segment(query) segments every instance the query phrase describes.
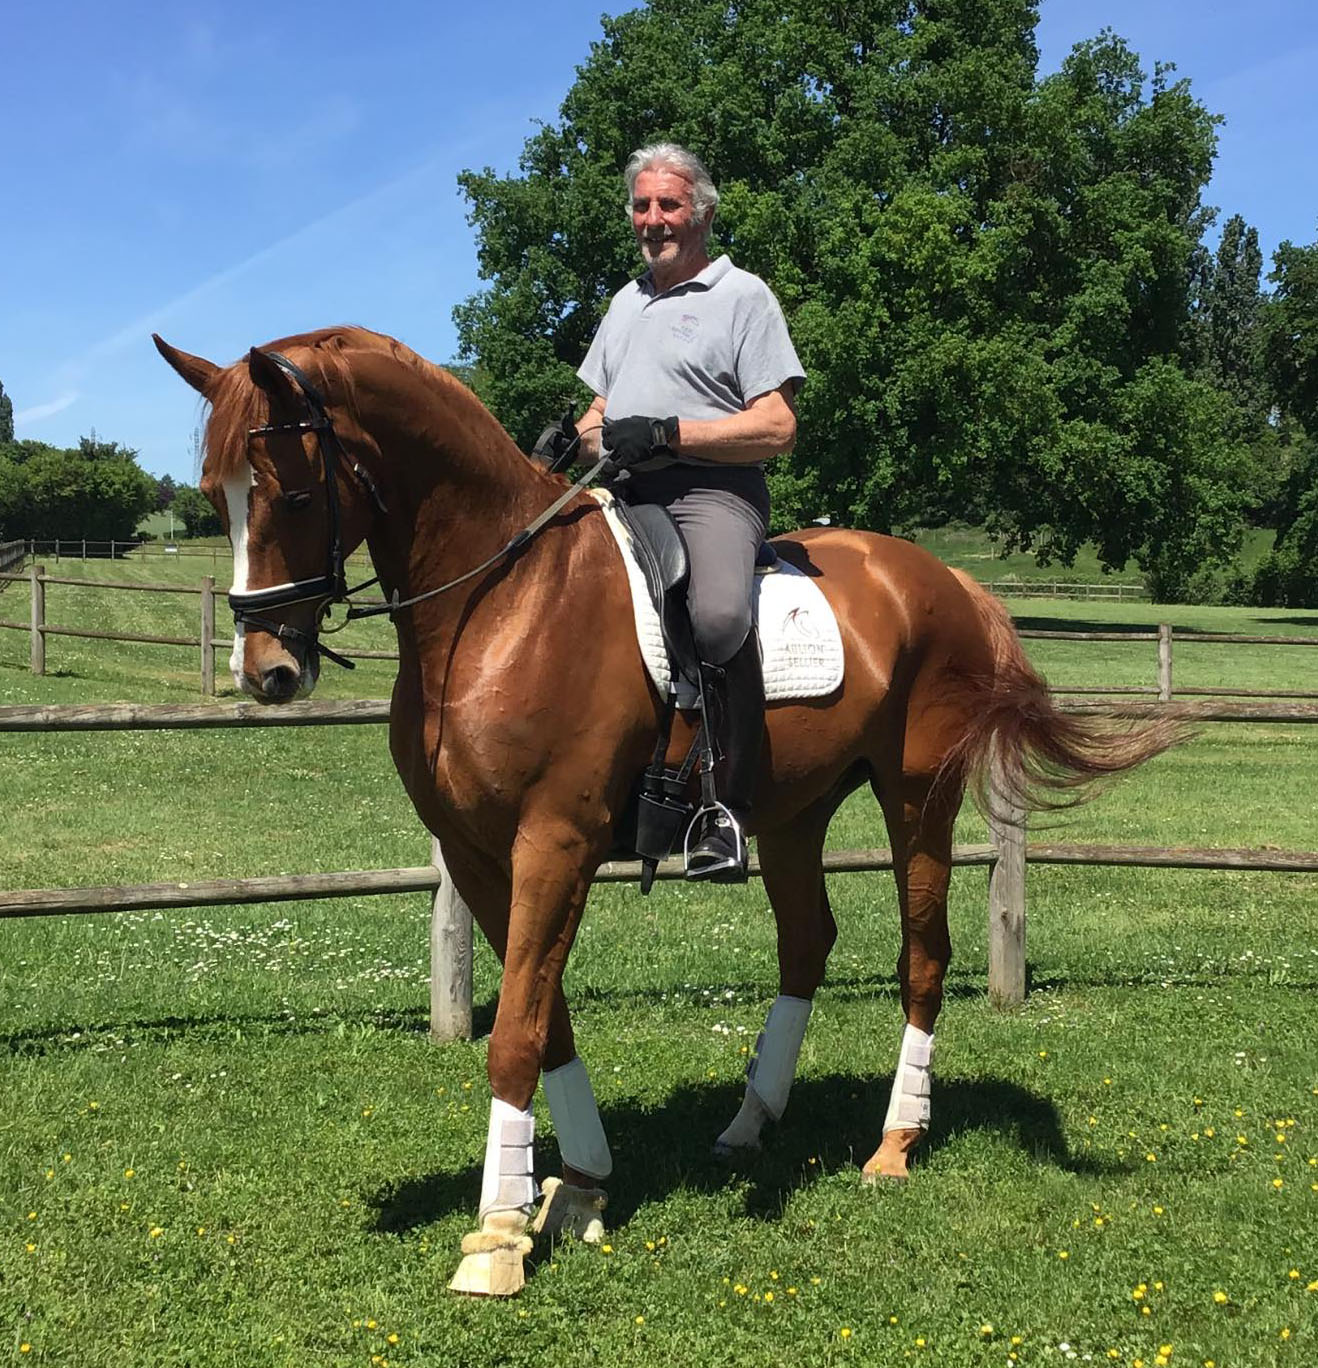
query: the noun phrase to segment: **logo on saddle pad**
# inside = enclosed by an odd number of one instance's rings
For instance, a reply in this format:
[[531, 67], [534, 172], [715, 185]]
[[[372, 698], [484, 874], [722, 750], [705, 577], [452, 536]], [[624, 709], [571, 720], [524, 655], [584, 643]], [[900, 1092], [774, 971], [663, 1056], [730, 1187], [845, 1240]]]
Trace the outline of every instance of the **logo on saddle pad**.
[[[780, 560], [776, 569], [755, 576], [753, 608], [760, 639], [766, 700], [772, 702], [825, 696], [840, 687], [843, 677], [843, 648], [835, 615], [814, 578]], [[672, 669], [668, 659], [659, 619], [632, 549], [629, 533], [612, 507], [612, 498], [605, 491], [591, 491], [602, 507], [608, 525], [621, 550], [631, 589], [638, 642], [647, 671], [662, 696], [673, 691]], [[679, 707], [688, 705], [679, 695]]]

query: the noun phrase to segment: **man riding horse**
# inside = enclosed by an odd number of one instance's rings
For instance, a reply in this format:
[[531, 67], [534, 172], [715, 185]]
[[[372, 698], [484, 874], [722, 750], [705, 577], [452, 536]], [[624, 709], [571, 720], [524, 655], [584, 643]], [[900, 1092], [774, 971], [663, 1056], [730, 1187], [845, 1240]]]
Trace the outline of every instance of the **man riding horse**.
[[660, 504], [670, 512], [685, 538], [690, 566], [688, 606], [704, 679], [706, 722], [721, 758], [712, 775], [719, 805], [706, 810], [688, 855], [688, 878], [743, 883], [748, 875], [744, 824], [751, 807], [764, 730], [764, 691], [752, 610], [755, 557], [767, 531], [771, 503], [762, 463], [793, 448], [796, 429], [794, 401], [805, 376], [778, 303], [766, 283], [722, 256], [711, 262], [707, 241], [720, 196], [699, 158], [674, 143], [656, 143], [634, 151], [625, 170], [633, 229], [648, 270], [616, 293], [578, 373], [597, 395], [578, 425], [583, 459], [597, 460], [601, 443], [613, 466], [612, 492], [628, 504]]

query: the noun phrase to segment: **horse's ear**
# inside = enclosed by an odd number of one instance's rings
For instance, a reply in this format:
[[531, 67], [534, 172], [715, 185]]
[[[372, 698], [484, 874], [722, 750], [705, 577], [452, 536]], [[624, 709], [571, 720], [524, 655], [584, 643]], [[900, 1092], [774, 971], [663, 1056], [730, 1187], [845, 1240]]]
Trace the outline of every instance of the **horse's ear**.
[[293, 387], [287, 375], [267, 354], [256, 347], [252, 347], [249, 351], [247, 359], [250, 376], [254, 384], [270, 394], [293, 391]]
[[205, 395], [211, 382], [221, 369], [215, 363], [172, 347], [158, 335], [153, 333], [152, 338], [157, 350], [168, 363], [192, 388]]

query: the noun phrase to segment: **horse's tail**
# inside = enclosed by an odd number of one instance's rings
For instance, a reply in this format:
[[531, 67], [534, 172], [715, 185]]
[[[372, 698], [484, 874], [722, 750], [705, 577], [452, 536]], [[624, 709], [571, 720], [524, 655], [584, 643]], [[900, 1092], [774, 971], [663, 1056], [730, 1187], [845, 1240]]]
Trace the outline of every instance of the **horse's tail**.
[[990, 786], [1027, 809], [1057, 809], [1085, 801], [1104, 780], [1132, 768], [1175, 745], [1188, 735], [1184, 724], [1172, 718], [1122, 722], [1061, 712], [1051, 699], [1045, 680], [1030, 666], [1005, 605], [961, 571], [952, 571], [970, 596], [991, 647], [994, 664], [992, 676], [967, 678], [969, 723], [967, 731], [944, 762], [944, 771], [964, 778], [982, 809], [987, 806]]

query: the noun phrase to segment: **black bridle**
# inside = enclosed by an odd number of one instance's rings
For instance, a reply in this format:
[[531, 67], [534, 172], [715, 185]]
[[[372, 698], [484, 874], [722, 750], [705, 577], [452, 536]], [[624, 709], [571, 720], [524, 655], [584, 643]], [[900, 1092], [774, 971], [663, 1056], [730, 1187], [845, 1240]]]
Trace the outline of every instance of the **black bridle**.
[[[276, 351], [259, 353], [286, 374], [300, 390], [308, 417], [289, 423], [271, 423], [248, 430], [248, 438], [286, 433], [315, 432], [326, 491], [328, 514], [328, 540], [325, 572], [317, 576], [255, 591], [230, 591], [227, 598], [237, 626], [250, 625], [284, 640], [298, 642], [349, 670], [355, 668], [355, 663], [320, 643], [318, 629], [333, 603], [347, 601], [350, 594], [377, 582], [374, 578], [348, 590], [342, 546], [338, 477], [341, 468], [347, 468], [360, 481], [381, 513], [388, 511], [370, 472], [347, 455], [334, 429], [322, 395], [300, 368]], [[260, 615], [305, 602], [317, 602], [316, 625], [309, 631], [273, 621]]]
[[[349, 670], [355, 668], [355, 663], [322, 644], [319, 629], [334, 602], [349, 604], [343, 627], [351, 620], [396, 612], [465, 583], [517, 552], [611, 461], [606, 453], [544, 511], [499, 550], [475, 568], [442, 585], [401, 601], [397, 591], [383, 604], [359, 606], [351, 603], [351, 595], [378, 582], [377, 576], [349, 589], [346, 582], [337, 476], [342, 466], [358, 479], [382, 515], [389, 512], [369, 471], [346, 453], [335, 431], [322, 395], [300, 368], [276, 351], [262, 351], [257, 353], [277, 366], [299, 388], [309, 416], [290, 423], [264, 425], [248, 430], [248, 438], [284, 433], [315, 432], [327, 494], [328, 540], [325, 572], [316, 577], [254, 591], [229, 591], [228, 600], [237, 626], [250, 625], [282, 640], [298, 642]], [[314, 627], [306, 631], [259, 615], [309, 601], [318, 601]], [[578, 435], [559, 457], [565, 465], [580, 439]]]

